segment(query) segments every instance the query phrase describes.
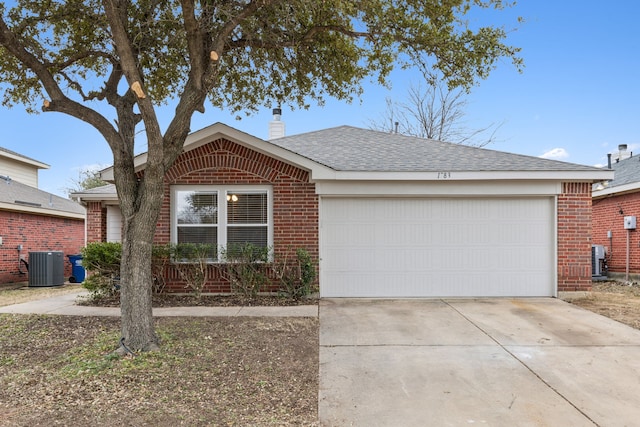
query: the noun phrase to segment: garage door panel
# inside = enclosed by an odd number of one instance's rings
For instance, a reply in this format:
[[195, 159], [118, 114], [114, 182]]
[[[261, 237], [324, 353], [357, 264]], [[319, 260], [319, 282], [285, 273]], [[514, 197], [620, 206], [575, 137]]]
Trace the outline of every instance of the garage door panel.
[[381, 198], [353, 199], [325, 198], [321, 199], [320, 230], [321, 254], [321, 296], [326, 297], [354, 296], [359, 297], [521, 296], [548, 296], [554, 294], [554, 203], [552, 198], [434, 199], [385, 199]]

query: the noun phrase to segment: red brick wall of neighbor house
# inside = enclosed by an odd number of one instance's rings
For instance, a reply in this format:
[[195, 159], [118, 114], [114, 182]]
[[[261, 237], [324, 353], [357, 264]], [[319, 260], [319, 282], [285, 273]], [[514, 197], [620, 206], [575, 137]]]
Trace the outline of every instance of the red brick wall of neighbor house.
[[[608, 271], [616, 273], [626, 273], [626, 259], [627, 233], [629, 238], [629, 273], [635, 275], [640, 274], [640, 229], [628, 231], [624, 227], [624, 216], [636, 216], [640, 227], [640, 193], [629, 193], [629, 194], [594, 200], [593, 205], [593, 243], [605, 246]], [[607, 236], [608, 230], [613, 234], [611, 240]]]
[[[315, 192], [315, 185], [309, 182], [308, 172], [226, 140], [218, 140], [182, 154], [165, 176], [165, 189], [164, 200], [156, 232], [156, 242], [161, 244], [170, 242], [170, 185], [195, 185], [199, 184], [220, 185], [272, 185], [273, 191], [274, 251], [276, 255], [282, 254], [289, 249], [305, 248], [317, 260], [319, 251], [318, 240], [318, 198]], [[210, 280], [203, 292], [230, 292], [229, 284], [221, 277], [216, 268], [210, 270]], [[186, 292], [185, 286], [176, 270], [170, 268], [167, 274], [167, 291]]]
[[[38, 215], [18, 212], [0, 211], [0, 235], [3, 239], [0, 249], [0, 283], [27, 282], [28, 274], [20, 274], [19, 263], [18, 245], [22, 245], [23, 249], [20, 253], [28, 262], [28, 252], [33, 251], [62, 251], [65, 256], [64, 262], [65, 278], [71, 275], [71, 266], [66, 257], [69, 254], [77, 254], [84, 245], [84, 221], [80, 220]], [[25, 271], [24, 265], [21, 269]]]
[[591, 209], [592, 205], [591, 198], [591, 183], [563, 183], [563, 192], [558, 198], [558, 217], [557, 221], [558, 233], [558, 291], [581, 291], [590, 290], [592, 285], [591, 266], [591, 237], [592, 227], [591, 220], [592, 216]]

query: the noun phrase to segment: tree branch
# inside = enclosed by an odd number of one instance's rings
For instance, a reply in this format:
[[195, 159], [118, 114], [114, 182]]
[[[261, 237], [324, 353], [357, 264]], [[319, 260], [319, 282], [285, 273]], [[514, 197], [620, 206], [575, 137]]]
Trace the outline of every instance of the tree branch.
[[45, 91], [51, 99], [50, 101], [45, 101], [43, 111], [55, 111], [64, 113], [77, 118], [91, 125], [102, 134], [111, 146], [117, 134], [114, 128], [105, 118], [95, 111], [83, 105], [72, 100], [65, 96], [55, 79], [45, 64], [32, 54], [26, 50], [20, 41], [7, 25], [2, 16], [0, 16], [0, 43], [10, 54], [14, 56], [30, 70], [37, 75]]
[[333, 25], [334, 26], [316, 26], [311, 28], [303, 35], [298, 39], [292, 36], [285, 36], [285, 40], [278, 38], [274, 38], [273, 41], [265, 41], [264, 39], [248, 38], [244, 37], [227, 42], [230, 48], [239, 48], [254, 47], [267, 49], [272, 48], [294, 47], [303, 44], [312, 43], [317, 35], [332, 32], [343, 34], [351, 38], [365, 38], [373, 41], [373, 35], [368, 32], [360, 32], [348, 30], [345, 27]]
[[197, 90], [202, 90], [202, 82], [201, 77], [204, 73], [206, 68], [205, 64], [205, 60], [203, 36], [197, 21], [195, 14], [194, 0], [181, 0], [184, 22], [184, 26], [186, 33], [187, 45], [189, 53], [190, 65], [190, 79], [193, 79]]
[[154, 108], [150, 98], [146, 96], [144, 89], [142, 74], [138, 68], [138, 62], [131, 43], [126, 29], [128, 1], [120, 0], [104, 0], [103, 3], [119, 59], [121, 70], [128, 82], [130, 89], [134, 91], [137, 98], [137, 104], [145, 124], [145, 128], [149, 149], [149, 163], [150, 165], [163, 163], [160, 159], [155, 158], [153, 147], [156, 141], [162, 141], [162, 135]]

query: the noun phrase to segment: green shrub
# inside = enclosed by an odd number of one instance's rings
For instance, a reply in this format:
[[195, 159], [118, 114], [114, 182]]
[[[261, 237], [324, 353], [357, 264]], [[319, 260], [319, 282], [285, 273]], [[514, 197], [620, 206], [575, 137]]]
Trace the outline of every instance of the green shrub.
[[[97, 298], [116, 294], [119, 289], [119, 281], [122, 247], [121, 243], [109, 242], [91, 242], [81, 252], [83, 257], [82, 264], [89, 273], [82, 286], [91, 292], [93, 298]], [[152, 262], [153, 290], [157, 294], [163, 291], [165, 286], [165, 268], [171, 260], [170, 245], [153, 245]]]
[[120, 243], [104, 242], [92, 242], [81, 250], [82, 258], [82, 263], [89, 274], [83, 283], [83, 287], [90, 291], [92, 298], [98, 298], [102, 296], [112, 295], [118, 291], [115, 284], [120, 272], [120, 266], [122, 247]]
[[307, 250], [303, 248], [298, 248], [295, 252], [295, 259], [289, 250], [283, 257], [275, 262], [273, 267], [279, 283], [279, 292], [293, 299], [299, 299], [307, 296], [316, 291], [315, 283], [316, 275], [315, 263]]
[[[196, 297], [200, 297], [211, 273], [210, 263], [219, 255], [222, 262], [216, 265], [224, 279], [229, 280], [231, 292], [251, 299], [266, 290], [271, 280], [276, 279], [279, 293], [291, 298], [298, 299], [316, 292], [316, 263], [306, 249], [299, 248], [294, 251], [290, 250], [273, 261], [270, 260], [271, 248], [261, 247], [249, 243], [232, 245], [218, 252], [216, 245], [183, 243], [183, 244], [153, 245], [152, 261], [153, 291], [160, 294], [165, 287], [166, 268], [171, 262], [186, 285]], [[120, 243], [93, 242], [82, 249], [83, 265], [88, 273], [83, 286], [91, 292], [93, 298], [114, 295], [120, 290], [118, 285], [122, 247]]]
[[82, 262], [84, 267], [89, 271], [95, 271], [106, 274], [119, 274], [122, 250], [122, 246], [120, 243], [108, 242], [92, 242], [82, 249], [81, 252], [83, 258]]
[[166, 273], [166, 268], [171, 262], [171, 247], [170, 243], [165, 245], [154, 245], [152, 249], [152, 265], [153, 287], [153, 293], [163, 293], [166, 283], [165, 277]]
[[200, 298], [205, 285], [208, 280], [210, 271], [209, 267], [209, 263], [216, 255], [216, 245], [206, 244], [181, 243], [169, 246], [171, 258], [174, 262], [174, 266], [185, 283], [187, 288], [190, 288], [196, 297]]
[[260, 292], [264, 290], [269, 282], [267, 271], [270, 252], [270, 248], [266, 247], [260, 247], [250, 243], [230, 245], [220, 252], [225, 263], [219, 265], [222, 276], [229, 281], [232, 292], [247, 298], [253, 298]]

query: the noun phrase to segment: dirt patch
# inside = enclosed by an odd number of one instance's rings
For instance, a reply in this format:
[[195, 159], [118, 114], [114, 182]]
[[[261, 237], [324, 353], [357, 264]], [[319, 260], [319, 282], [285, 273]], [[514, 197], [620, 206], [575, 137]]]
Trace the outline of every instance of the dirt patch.
[[567, 300], [571, 303], [628, 325], [636, 329], [640, 329], [640, 287], [636, 284], [630, 285], [618, 282], [601, 282], [594, 283], [592, 291], [583, 298]]

